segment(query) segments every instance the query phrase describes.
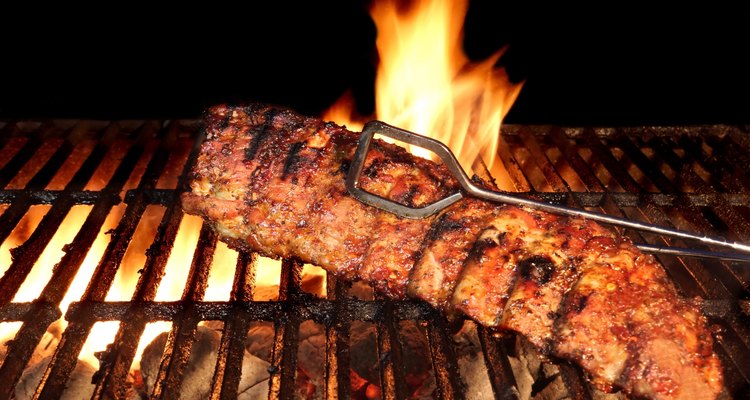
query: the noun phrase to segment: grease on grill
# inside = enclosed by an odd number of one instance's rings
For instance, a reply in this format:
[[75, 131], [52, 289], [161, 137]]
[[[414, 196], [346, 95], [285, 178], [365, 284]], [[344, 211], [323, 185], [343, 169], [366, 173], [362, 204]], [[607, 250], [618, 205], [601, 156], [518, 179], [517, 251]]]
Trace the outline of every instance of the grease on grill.
[[271, 108], [263, 114], [264, 120], [263, 124], [256, 128], [252, 131], [253, 137], [251, 146], [246, 149], [245, 154], [245, 160], [250, 161], [254, 159], [259, 148], [261, 144], [266, 136], [268, 129], [271, 125], [274, 117], [278, 114], [278, 110]]

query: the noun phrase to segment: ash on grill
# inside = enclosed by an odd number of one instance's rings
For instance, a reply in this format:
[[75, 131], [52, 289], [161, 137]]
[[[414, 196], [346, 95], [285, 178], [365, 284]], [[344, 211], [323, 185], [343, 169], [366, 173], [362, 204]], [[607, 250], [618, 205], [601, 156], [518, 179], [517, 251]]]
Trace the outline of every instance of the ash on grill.
[[[338, 282], [318, 269], [289, 260], [273, 264], [252, 254], [234, 252], [218, 241], [214, 233], [182, 213], [177, 197], [200, 140], [196, 121], [140, 121], [96, 122], [86, 121], [22, 122], [0, 122], [0, 340], [0, 398], [119, 398], [258, 398], [445, 398], [615, 398], [623, 395], [600, 393], [590, 387], [577, 367], [543, 358], [520, 337], [491, 333], [469, 321], [450, 324], [428, 306], [414, 301], [384, 301], [363, 285]], [[533, 193], [545, 200], [741, 241], [750, 240], [750, 171], [750, 142], [742, 129], [724, 126], [680, 128], [587, 129], [505, 126], [500, 139], [498, 185], [504, 189]], [[683, 295], [706, 298], [705, 309], [717, 331], [717, 351], [725, 368], [727, 396], [740, 396], [750, 389], [750, 322], [746, 314], [750, 267], [728, 262], [659, 256]], [[659, 236], [624, 231], [636, 241], [665, 245]]]

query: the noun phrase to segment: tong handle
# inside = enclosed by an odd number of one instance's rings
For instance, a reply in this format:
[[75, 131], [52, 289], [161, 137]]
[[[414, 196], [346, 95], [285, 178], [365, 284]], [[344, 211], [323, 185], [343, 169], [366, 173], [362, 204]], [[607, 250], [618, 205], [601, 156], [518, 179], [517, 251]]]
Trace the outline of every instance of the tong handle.
[[[449, 148], [441, 142], [379, 121], [371, 121], [366, 124], [359, 139], [358, 146], [346, 180], [346, 187], [351, 195], [364, 203], [390, 212], [403, 217], [417, 219], [433, 215], [461, 199], [466, 195], [489, 201], [527, 207], [562, 215], [585, 218], [595, 221], [657, 234], [699, 241], [704, 244], [725, 247], [750, 254], [750, 245], [695, 234], [688, 232], [647, 223], [634, 221], [599, 213], [547, 203], [510, 194], [480, 188], [473, 183]], [[437, 155], [460, 185], [464, 192], [457, 192], [435, 202], [420, 208], [410, 207], [366, 191], [359, 187], [359, 180], [366, 156], [375, 133], [429, 150]], [[750, 255], [733, 254], [724, 259], [750, 261]]]

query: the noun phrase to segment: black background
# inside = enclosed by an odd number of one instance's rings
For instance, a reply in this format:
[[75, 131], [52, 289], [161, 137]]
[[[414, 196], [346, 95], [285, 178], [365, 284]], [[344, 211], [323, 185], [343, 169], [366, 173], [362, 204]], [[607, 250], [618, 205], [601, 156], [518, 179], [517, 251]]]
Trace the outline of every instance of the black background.
[[[91, 10], [31, 10], [4, 12], [0, 52], [0, 118], [159, 118], [198, 117], [204, 107], [218, 102], [263, 101], [289, 106], [309, 114], [319, 114], [347, 89], [353, 90], [361, 112], [369, 113], [373, 106], [373, 82], [377, 57], [374, 45], [376, 30], [368, 14], [367, 1], [343, 2], [281, 2], [237, 8], [222, 6], [164, 10], [139, 9]], [[466, 21], [465, 48], [468, 55], [479, 60], [507, 44], [510, 48], [501, 60], [514, 80], [527, 82], [505, 122], [514, 123], [549, 123], [567, 125], [609, 125], [750, 124], [750, 69], [744, 59], [748, 54], [748, 15], [738, 11], [701, 8], [660, 12], [650, 9], [549, 9], [473, 0]]]

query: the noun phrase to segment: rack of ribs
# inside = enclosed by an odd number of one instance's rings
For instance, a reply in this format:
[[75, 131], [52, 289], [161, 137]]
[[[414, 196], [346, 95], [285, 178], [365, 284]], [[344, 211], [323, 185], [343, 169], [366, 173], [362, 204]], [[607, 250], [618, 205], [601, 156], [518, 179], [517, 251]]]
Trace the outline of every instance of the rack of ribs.
[[[418, 220], [405, 219], [359, 202], [348, 195], [344, 182], [359, 135], [334, 124], [296, 114], [291, 110], [258, 104], [239, 106], [215, 106], [205, 115], [205, 138], [190, 177], [190, 191], [181, 195], [184, 211], [202, 216], [229, 245], [267, 256], [293, 258], [322, 267], [340, 279], [365, 281], [389, 299], [419, 298], [454, 318], [462, 314], [488, 328], [513, 331], [521, 334], [545, 354], [574, 361], [586, 371], [593, 384], [606, 391], [618, 387], [632, 395], [662, 399], [713, 399], [723, 390], [721, 365], [713, 350], [713, 341], [698, 300], [681, 297], [660, 264], [651, 255], [643, 254], [627, 239], [591, 221], [467, 198], [432, 217]], [[399, 146], [375, 140], [366, 158], [359, 184], [364, 190], [413, 207], [427, 205], [457, 190], [457, 184], [442, 165], [411, 155]]]

